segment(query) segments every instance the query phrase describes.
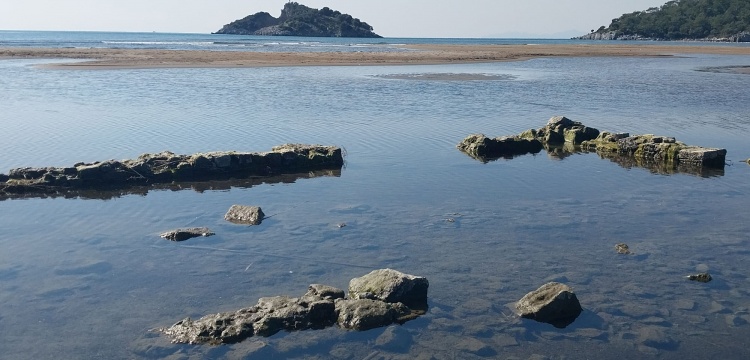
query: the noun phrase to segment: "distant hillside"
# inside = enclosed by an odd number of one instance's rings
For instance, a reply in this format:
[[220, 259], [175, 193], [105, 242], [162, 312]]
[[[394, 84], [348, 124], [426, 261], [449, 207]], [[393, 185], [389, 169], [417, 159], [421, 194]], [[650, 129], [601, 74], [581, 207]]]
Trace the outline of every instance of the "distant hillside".
[[688, 39], [724, 41], [750, 41], [750, 1], [746, 0], [672, 0], [659, 7], [653, 7], [646, 10], [625, 14], [618, 18], [614, 19], [608, 27], [603, 26], [589, 34], [578, 38], [582, 39], [606, 40], [627, 39], [682, 40]]
[[325, 7], [319, 10], [315, 9], [293, 2], [288, 2], [284, 7], [279, 18], [275, 18], [266, 12], [260, 12], [235, 21], [222, 27], [216, 34], [284, 36], [327, 37], [356, 37], [377, 38], [381, 37], [373, 32], [372, 26], [353, 17]]

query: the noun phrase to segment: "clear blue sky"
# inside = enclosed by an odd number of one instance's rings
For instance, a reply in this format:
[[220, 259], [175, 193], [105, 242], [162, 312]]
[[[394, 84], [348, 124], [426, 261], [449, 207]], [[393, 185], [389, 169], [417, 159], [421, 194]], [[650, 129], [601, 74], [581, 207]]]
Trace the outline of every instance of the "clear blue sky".
[[[300, 0], [299, 3], [315, 8], [328, 7], [351, 15], [372, 25], [379, 34], [388, 37], [564, 37], [588, 32], [608, 23], [622, 14], [661, 5], [667, 0], [429, 0]], [[266, 11], [277, 17], [286, 0], [0, 0], [0, 30], [47, 30], [177, 32], [206, 33], [215, 31], [225, 24], [255, 12]]]

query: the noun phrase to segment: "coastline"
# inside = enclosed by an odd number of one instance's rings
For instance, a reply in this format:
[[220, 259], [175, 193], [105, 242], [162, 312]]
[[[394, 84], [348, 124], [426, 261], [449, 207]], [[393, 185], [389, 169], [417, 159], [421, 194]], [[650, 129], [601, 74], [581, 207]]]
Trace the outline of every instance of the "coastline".
[[675, 45], [668, 46], [631, 44], [612, 45], [440, 45], [416, 44], [401, 47], [407, 51], [381, 52], [246, 52], [224, 51], [128, 49], [82, 48], [0, 48], [0, 59], [71, 59], [77, 62], [39, 65], [44, 68], [57, 69], [138, 69], [161, 68], [222, 68], [304, 66], [408, 65], [418, 65], [515, 61], [544, 57], [608, 57], [613, 56], [648, 57], [671, 56], [689, 54], [750, 55], [750, 47]]

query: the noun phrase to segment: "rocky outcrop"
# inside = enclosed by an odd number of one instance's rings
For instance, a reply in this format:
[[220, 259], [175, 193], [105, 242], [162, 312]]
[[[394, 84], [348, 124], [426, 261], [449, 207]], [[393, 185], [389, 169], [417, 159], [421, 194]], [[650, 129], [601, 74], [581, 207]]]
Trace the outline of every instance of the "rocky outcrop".
[[232, 205], [223, 218], [228, 221], [236, 224], [253, 225], [260, 225], [265, 215], [260, 207], [256, 206]]
[[659, 173], [668, 173], [682, 172], [705, 176], [721, 175], [725, 164], [726, 150], [687, 145], [670, 137], [650, 135], [631, 135], [627, 133], [602, 132], [562, 116], [557, 116], [550, 119], [545, 126], [538, 129], [530, 129], [516, 135], [491, 139], [483, 135], [470, 135], [457, 146], [458, 149], [483, 162], [496, 159], [500, 156], [511, 157], [529, 152], [531, 145], [536, 153], [543, 148], [554, 158], [561, 159], [578, 152], [594, 152], [625, 167], [640, 166]]
[[254, 35], [271, 36], [336, 37], [380, 38], [380, 36], [374, 33], [372, 26], [353, 17], [325, 7], [319, 10], [315, 9], [293, 2], [287, 2], [284, 7], [279, 18], [275, 18], [266, 12], [260, 12], [235, 21], [222, 27], [216, 34]]
[[474, 158], [483, 162], [486, 162], [501, 158], [511, 159], [516, 156], [540, 152], [543, 148], [542, 143], [535, 139], [526, 139], [516, 136], [489, 138], [482, 134], [473, 134], [462, 140], [457, 146], [459, 150]]
[[215, 234], [205, 227], [199, 227], [195, 228], [178, 229], [169, 231], [161, 234], [160, 237], [172, 241], [184, 241], [196, 237], [206, 237], [211, 236]]
[[516, 303], [516, 307], [521, 317], [532, 319], [541, 322], [548, 323], [560, 328], [564, 328], [573, 322], [582, 312], [582, 308], [576, 296], [568, 286], [560, 283], [551, 282], [542, 286], [538, 289], [527, 294]]
[[145, 154], [133, 160], [110, 160], [92, 163], [79, 163], [69, 167], [55, 168], [19, 168], [11, 170], [8, 175], [0, 177], [5, 182], [0, 182], [0, 198], [26, 193], [39, 194], [56, 194], [67, 191], [78, 191], [90, 189], [107, 190], [119, 189], [136, 186], [152, 186], [156, 184], [170, 184], [174, 183], [249, 177], [254, 176], [270, 176], [303, 171], [331, 169], [340, 169], [344, 163], [341, 148], [331, 146], [292, 144], [286, 144], [274, 147], [271, 151], [263, 153], [247, 153], [234, 151], [201, 153], [190, 155], [177, 155], [167, 151], [155, 154]]
[[222, 344], [235, 343], [253, 336], [271, 336], [281, 331], [293, 331], [324, 328], [337, 324], [342, 328], [361, 331], [407, 321], [424, 314], [424, 310], [410, 308], [401, 301], [423, 301], [426, 307], [427, 282], [425, 278], [405, 274], [389, 269], [382, 269], [366, 275], [367, 279], [351, 279], [355, 283], [363, 283], [372, 284], [373, 288], [382, 298], [374, 299], [353, 298], [351, 292], [349, 298], [345, 297], [344, 291], [327, 285], [315, 284], [309, 286], [307, 293], [297, 298], [282, 296], [261, 298], [256, 305], [231, 312], [208, 315], [196, 320], [186, 318], [167, 328], [159, 329], [176, 343], [203, 344]]

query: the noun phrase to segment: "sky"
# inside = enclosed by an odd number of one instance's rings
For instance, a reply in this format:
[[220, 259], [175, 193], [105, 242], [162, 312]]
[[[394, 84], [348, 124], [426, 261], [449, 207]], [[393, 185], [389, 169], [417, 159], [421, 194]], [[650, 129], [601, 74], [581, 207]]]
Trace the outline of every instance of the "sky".
[[[302, 4], [315, 8], [327, 7], [353, 16], [373, 26], [375, 32], [385, 37], [399, 37], [434, 38], [529, 37], [566, 38], [587, 33], [604, 25], [623, 14], [663, 5], [667, 0], [415, 0], [297, 0]], [[46, 30], [208, 33], [219, 30], [224, 24], [257, 12], [265, 11], [276, 17], [287, 0], [0, 0], [0, 30]]]

